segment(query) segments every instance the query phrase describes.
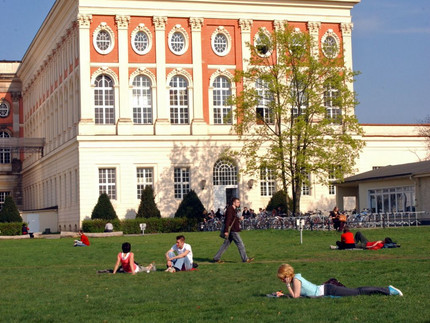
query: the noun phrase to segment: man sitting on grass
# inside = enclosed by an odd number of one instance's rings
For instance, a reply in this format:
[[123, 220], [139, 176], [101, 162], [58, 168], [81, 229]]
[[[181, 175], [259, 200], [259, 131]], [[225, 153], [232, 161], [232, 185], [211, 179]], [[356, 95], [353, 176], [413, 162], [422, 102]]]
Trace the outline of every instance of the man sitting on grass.
[[84, 234], [82, 230], [79, 230], [80, 240], [75, 240], [74, 243], [74, 247], [78, 247], [77, 246], [81, 247], [90, 246], [90, 243], [88, 237]]
[[171, 247], [166, 253], [165, 255], [167, 262], [167, 269], [164, 271], [173, 273], [177, 271], [187, 271], [193, 269], [193, 256], [192, 249], [190, 245], [185, 243], [185, 238], [182, 234], [176, 237], [176, 244]]

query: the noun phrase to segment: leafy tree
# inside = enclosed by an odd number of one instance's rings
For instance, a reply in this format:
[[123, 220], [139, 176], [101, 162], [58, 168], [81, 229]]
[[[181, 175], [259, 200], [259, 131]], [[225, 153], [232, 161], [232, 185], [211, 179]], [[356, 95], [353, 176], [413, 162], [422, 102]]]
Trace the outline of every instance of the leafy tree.
[[160, 212], [155, 202], [153, 189], [149, 186], [146, 186], [142, 193], [141, 198], [140, 204], [136, 216], [138, 218], [160, 218], [161, 216]]
[[21, 222], [23, 221], [21, 216], [12, 197], [10, 196], [6, 196], [4, 204], [2, 209], [0, 212], [0, 222]]
[[203, 220], [203, 215], [204, 207], [194, 190], [190, 190], [188, 194], [185, 195], [178, 208], [175, 214], [175, 217], [184, 217], [199, 222]]
[[118, 218], [116, 213], [110, 201], [109, 196], [105, 193], [103, 193], [99, 196], [98, 201], [93, 210], [91, 215], [91, 219], [98, 219], [113, 220]]
[[235, 80], [242, 89], [236, 97], [232, 97], [230, 103], [236, 106], [234, 111], [238, 121], [233, 127], [244, 144], [242, 151], [237, 153], [246, 161], [245, 173], [261, 175], [262, 170], [269, 172], [281, 185], [281, 189], [287, 193], [291, 189], [293, 213], [298, 214], [300, 210], [301, 189], [303, 184], [310, 184], [308, 174], [314, 174], [318, 182], [328, 184], [328, 173], [341, 181], [345, 175], [352, 172], [357, 157], [364, 144], [358, 137], [363, 133], [354, 114], [356, 102], [355, 95], [350, 88], [356, 74], [345, 67], [341, 51], [332, 43], [329, 47], [323, 46], [324, 54], [318, 48], [307, 33], [299, 32], [286, 24], [283, 28], [270, 34], [260, 31], [255, 45], [248, 44], [251, 54], [247, 70], [236, 71]]

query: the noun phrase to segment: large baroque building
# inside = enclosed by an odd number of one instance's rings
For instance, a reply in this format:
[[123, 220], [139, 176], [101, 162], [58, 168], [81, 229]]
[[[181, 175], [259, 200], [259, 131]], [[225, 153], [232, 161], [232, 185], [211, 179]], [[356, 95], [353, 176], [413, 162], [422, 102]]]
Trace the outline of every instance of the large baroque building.
[[[205, 207], [212, 209], [223, 208], [230, 196], [239, 196], [245, 206], [257, 209], [266, 205], [277, 185], [271, 178], [250, 178], [240, 173], [244, 161], [222, 158], [224, 148], [241, 149], [241, 143], [224, 117], [230, 108], [223, 104], [227, 96], [241, 89], [232, 81], [235, 70], [245, 69], [250, 54], [247, 44], [257, 42], [259, 29], [269, 33], [287, 22], [299, 31], [309, 33], [319, 46], [323, 42], [336, 42], [342, 50], [346, 66], [352, 68], [351, 21], [350, 9], [361, 0], [152, 0], [78, 0], [57, 0], [36, 35], [14, 74], [14, 87], [0, 89], [2, 100], [14, 112], [6, 122], [0, 121], [8, 135], [37, 140], [42, 150], [16, 149], [23, 164], [18, 176], [22, 182], [14, 188], [5, 186], [2, 176], [0, 183], [1, 192], [17, 190], [24, 195], [19, 204], [23, 210], [57, 209], [58, 230], [78, 230], [82, 220], [89, 217], [100, 193], [107, 192], [120, 218], [133, 218], [137, 210], [141, 191], [147, 185], [153, 186], [162, 216], [172, 216], [184, 195], [191, 189], [196, 191]], [[426, 154], [424, 140], [416, 135], [415, 126], [363, 125], [367, 145], [358, 161], [357, 171], [366, 171], [376, 166], [420, 160]], [[302, 210], [332, 208], [335, 202], [335, 187], [315, 184], [303, 189]]]

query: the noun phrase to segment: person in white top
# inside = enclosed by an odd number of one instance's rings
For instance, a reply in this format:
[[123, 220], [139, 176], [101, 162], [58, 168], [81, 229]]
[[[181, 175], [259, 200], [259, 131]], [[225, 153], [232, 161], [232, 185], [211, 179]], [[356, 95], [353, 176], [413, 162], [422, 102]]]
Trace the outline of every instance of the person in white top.
[[167, 263], [167, 267], [166, 272], [171, 272], [192, 270], [193, 266], [193, 255], [191, 245], [185, 243], [185, 238], [182, 234], [176, 237], [176, 244], [171, 247], [166, 253], [165, 255]]

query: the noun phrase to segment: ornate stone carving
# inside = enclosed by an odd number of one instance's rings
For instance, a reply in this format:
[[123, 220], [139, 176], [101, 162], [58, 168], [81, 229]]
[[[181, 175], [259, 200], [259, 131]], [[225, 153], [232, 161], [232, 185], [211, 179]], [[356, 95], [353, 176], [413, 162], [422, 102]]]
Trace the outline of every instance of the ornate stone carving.
[[165, 28], [167, 21], [167, 17], [158, 16], [154, 16], [153, 18], [153, 22], [156, 30], [165, 30]]
[[189, 19], [189, 21], [191, 28], [192, 31], [201, 31], [201, 29], [203, 25], [204, 19], [202, 18], [195, 18], [193, 17]]
[[321, 26], [321, 22], [310, 21], [307, 23], [309, 31], [312, 34], [318, 34]]
[[274, 27], [276, 31], [283, 31], [285, 29], [285, 25], [289, 22], [286, 20], [274, 20], [273, 23]]
[[116, 23], [119, 29], [127, 29], [129, 24], [130, 18], [130, 16], [123, 16], [117, 15], [115, 18]]
[[11, 95], [13, 102], [18, 102], [22, 97], [22, 96], [21, 92], [11, 92]]
[[242, 32], [250, 32], [253, 24], [253, 20], [247, 19], [239, 19], [239, 24]]
[[92, 21], [92, 15], [90, 15], [78, 14], [77, 19], [77, 21], [79, 25], [79, 27], [85, 27], [89, 28]]
[[353, 28], [353, 23], [341, 23], [341, 28], [343, 37], [344, 36], [351, 36], [351, 35]]

